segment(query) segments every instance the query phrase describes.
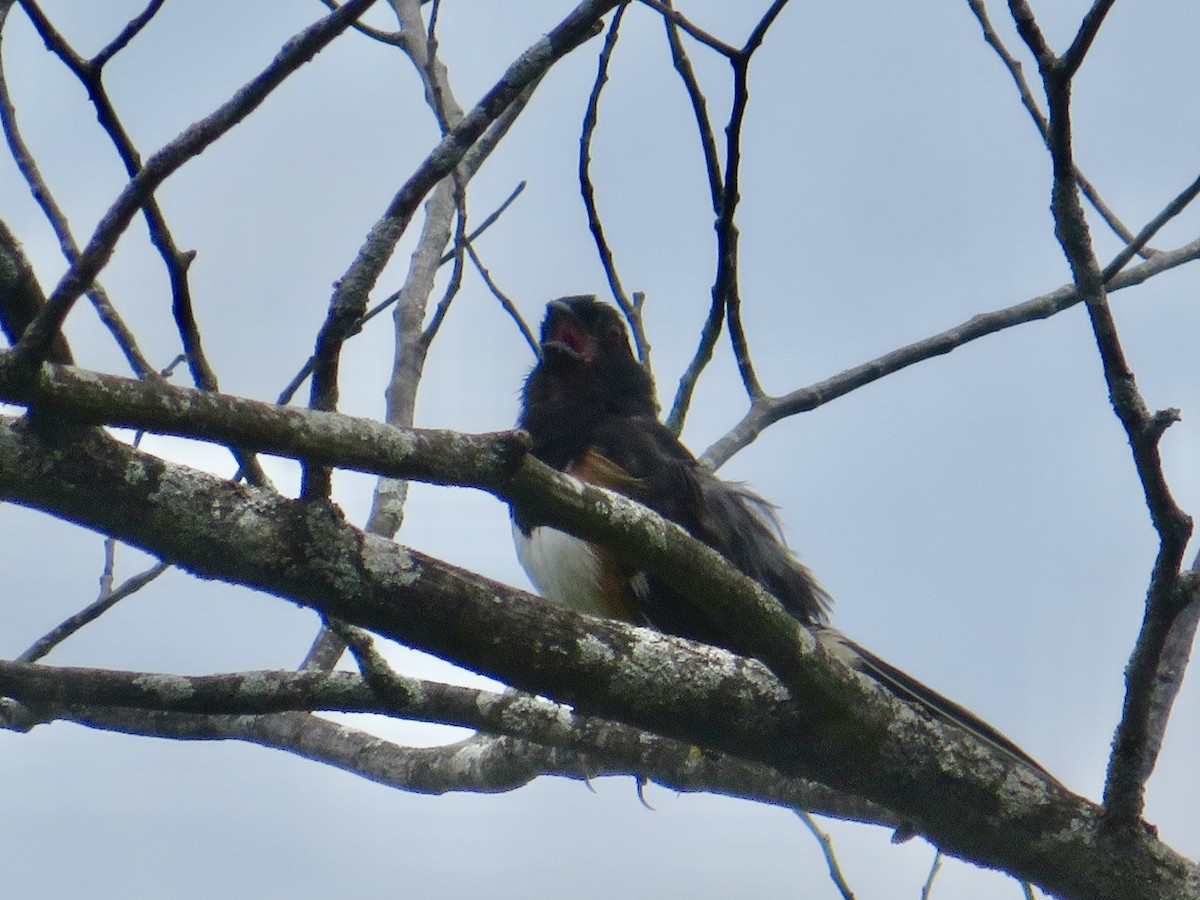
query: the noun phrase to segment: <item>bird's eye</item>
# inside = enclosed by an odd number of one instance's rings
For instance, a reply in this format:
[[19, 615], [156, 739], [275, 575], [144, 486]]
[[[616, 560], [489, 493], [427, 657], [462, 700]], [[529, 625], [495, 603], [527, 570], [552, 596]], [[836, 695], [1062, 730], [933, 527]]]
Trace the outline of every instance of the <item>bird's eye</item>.
[[612, 325], [606, 331], [604, 337], [607, 344], [611, 346], [618, 346], [624, 339], [624, 330], [618, 325]]

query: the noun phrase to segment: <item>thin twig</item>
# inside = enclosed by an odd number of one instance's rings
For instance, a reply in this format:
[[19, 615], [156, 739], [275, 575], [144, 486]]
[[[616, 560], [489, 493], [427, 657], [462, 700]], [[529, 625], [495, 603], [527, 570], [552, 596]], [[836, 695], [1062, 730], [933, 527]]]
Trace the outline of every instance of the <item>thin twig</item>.
[[[983, 0], [967, 0], [968, 5], [976, 17], [981, 27], [985, 41], [998, 55], [1015, 83], [1022, 103], [1033, 120], [1044, 143], [1047, 138], [1047, 120], [1041, 111], [1023, 74], [1023, 66], [1007, 49], [990, 22]], [[1100, 196], [1098, 190], [1076, 165], [1075, 174], [1079, 186], [1091, 204], [1114, 232], [1127, 244], [1133, 243], [1134, 238], [1130, 230]], [[1153, 248], [1146, 247], [1138, 252], [1146, 259], [1155, 252]]]
[[1200, 176], [1178, 195], [1135, 236], [1129, 243], [1101, 272], [1102, 280], [1107, 284], [1135, 254], [1141, 254], [1151, 238], [1169, 221], [1183, 211], [1200, 193]]
[[943, 862], [943, 855], [940, 850], [935, 848], [935, 854], [926, 880], [922, 887], [921, 894], [921, 900], [929, 900], [932, 894], [933, 884]]
[[776, 0], [756, 25], [742, 50], [732, 61], [734, 88], [730, 118], [726, 127], [725, 176], [722, 194], [723, 199], [717, 220], [718, 266], [713, 292], [721, 297], [732, 346], [743, 384], [752, 403], [765, 394], [756, 374], [741, 317], [741, 301], [738, 280], [738, 254], [739, 232], [734, 218], [740, 198], [740, 173], [742, 128], [749, 99], [749, 68], [754, 54], [761, 45], [768, 31], [788, 1]]
[[152, 0], [144, 10], [130, 21], [115, 38], [92, 58], [90, 62], [91, 67], [98, 71], [119, 52], [125, 48], [145, 27], [158, 12], [164, 4], [166, 0]]
[[[382, 43], [403, 48], [406, 38], [399, 32], [387, 32], [361, 22], [357, 22], [352, 26], [353, 30]], [[329, 10], [337, 10], [340, 5], [333, 0], [320, 0]]]
[[126, 580], [117, 589], [109, 591], [102, 590], [99, 598], [78, 613], [64, 621], [38, 640], [16, 658], [16, 662], [31, 663], [44, 657], [56, 646], [102, 615], [122, 600], [140, 590], [164, 572], [170, 567], [169, 563], [159, 562], [150, 568]]
[[854, 900], [855, 896], [844, 876], [837, 859], [832, 840], [828, 835], [819, 828], [811, 814], [802, 810], [794, 810], [795, 814], [810, 831], [816, 839], [826, 861], [832, 882], [845, 900]]
[[539, 356], [540, 350], [537, 338], [516, 307], [512, 300], [502, 291], [480, 259], [472, 244], [468, 243], [466, 249], [475, 267], [491, 293], [498, 300], [505, 311], [514, 321], [533, 354], [535, 359]]
[[639, 0], [643, 4], [660, 13], [669, 28], [683, 30], [693, 38], [729, 59], [736, 57], [742, 51], [697, 26], [675, 9], [669, 0]]
[[606, 236], [596, 203], [595, 189], [590, 170], [592, 142], [597, 124], [600, 95], [608, 79], [609, 66], [615, 49], [626, 6], [621, 6], [616, 12], [610, 24], [598, 59], [596, 76], [586, 106], [579, 143], [578, 174], [581, 195], [585, 207], [589, 229], [613, 296], [630, 327], [639, 361], [651, 372], [650, 345], [644, 330], [639, 307], [633, 303], [622, 284], [616, 266], [611, 246]]
[[665, 22], [665, 28], [672, 56], [673, 65], [679, 75], [689, 98], [697, 125], [704, 158], [711, 202], [714, 215], [719, 213], [721, 203], [723, 179], [715, 136], [707, 107], [707, 100], [700, 86], [689, 56], [679, 36], [679, 30], [675, 22], [668, 18]]
[[[766, 427], [783, 418], [808, 411], [911, 365], [945, 354], [982, 337], [1035, 320], [1048, 318], [1081, 302], [1082, 297], [1075, 285], [1066, 285], [1051, 292], [1003, 309], [979, 314], [949, 329], [900, 348], [821, 381], [777, 397], [765, 397], [754, 404], [738, 423], [703, 453], [702, 457], [708, 465], [718, 468], [759, 436]], [[1135, 286], [1163, 272], [1200, 258], [1200, 237], [1171, 251], [1161, 251], [1145, 262], [1116, 274], [1107, 285], [1110, 292]]]
[[427, 349], [436, 337], [453, 301], [460, 291], [463, 282], [466, 236], [464, 232], [465, 218], [465, 196], [460, 179], [456, 177], [454, 186], [455, 190], [455, 203], [461, 213], [456, 217], [456, 229], [454, 258], [454, 264], [450, 278], [442, 297], [436, 306], [432, 317], [421, 335], [421, 341]]
[[101, 219], [83, 252], [60, 281], [43, 310], [26, 331], [17, 349], [22, 365], [31, 368], [44, 359], [48, 348], [75, 302], [87, 289], [112, 256], [117, 242], [136, 213], [164, 180], [254, 111], [278, 85], [349, 26], [350, 22], [375, 0], [350, 0], [346, 5], [290, 40], [264, 70], [212, 114], [190, 127], [152, 156], [123, 190]]

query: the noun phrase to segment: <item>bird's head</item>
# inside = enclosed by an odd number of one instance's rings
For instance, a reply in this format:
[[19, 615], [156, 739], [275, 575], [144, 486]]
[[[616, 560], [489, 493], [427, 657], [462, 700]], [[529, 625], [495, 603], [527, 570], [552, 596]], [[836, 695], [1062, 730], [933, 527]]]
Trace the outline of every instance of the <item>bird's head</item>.
[[612, 306], [604, 304], [588, 293], [551, 300], [546, 306], [546, 317], [541, 324], [541, 360], [538, 365], [544, 376], [572, 386], [573, 390], [592, 396], [614, 412], [632, 414], [655, 413], [654, 388], [648, 372], [636, 358], [629, 345], [629, 336], [619, 312]]
[[550, 382], [574, 395], [574, 400], [594, 403], [610, 411], [627, 414], [655, 414], [657, 410], [650, 376], [633, 354], [624, 322], [616, 309], [590, 295], [577, 295], [549, 301], [540, 336], [541, 359], [530, 378]]

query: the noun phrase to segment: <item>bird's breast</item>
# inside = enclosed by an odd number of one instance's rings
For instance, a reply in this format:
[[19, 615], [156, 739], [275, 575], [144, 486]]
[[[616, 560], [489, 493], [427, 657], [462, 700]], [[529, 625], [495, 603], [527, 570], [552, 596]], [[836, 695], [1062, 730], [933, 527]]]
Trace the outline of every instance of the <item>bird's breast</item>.
[[578, 612], [629, 621], [637, 620], [632, 604], [636, 579], [625, 574], [613, 563], [606, 551], [567, 533], [546, 526], [536, 527], [526, 533], [514, 523], [513, 535], [519, 561], [540, 593], [544, 598]]

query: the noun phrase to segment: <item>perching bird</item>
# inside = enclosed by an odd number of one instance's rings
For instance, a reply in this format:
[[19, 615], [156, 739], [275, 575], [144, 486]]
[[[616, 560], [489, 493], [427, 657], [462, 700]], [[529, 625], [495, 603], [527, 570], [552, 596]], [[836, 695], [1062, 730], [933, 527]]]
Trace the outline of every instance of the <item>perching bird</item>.
[[[589, 295], [564, 297], [550, 302], [540, 331], [541, 358], [525, 382], [519, 426], [530, 434], [534, 457], [581, 480], [624, 494], [661, 514], [725, 556], [735, 567], [758, 582], [804, 625], [818, 632], [820, 642], [851, 666], [906, 700], [963, 729], [1042, 773], [1046, 771], [1006, 737], [966, 710], [865, 650], [825, 624], [830, 598], [784, 544], [772, 505], [743, 486], [719, 479], [697, 460], [658, 419], [651, 378], [632, 353], [619, 311]], [[519, 560], [543, 596], [577, 611], [619, 619], [746, 654], [754, 652], [737, 634], [719, 626], [700, 607], [652, 575], [624, 564], [610, 551], [546, 526], [532, 527], [515, 518], [514, 534]]]

